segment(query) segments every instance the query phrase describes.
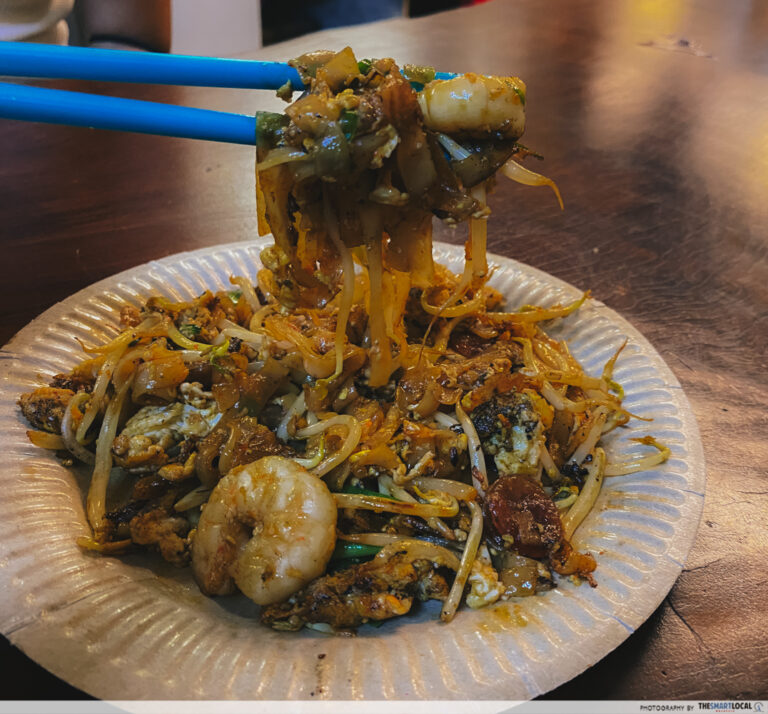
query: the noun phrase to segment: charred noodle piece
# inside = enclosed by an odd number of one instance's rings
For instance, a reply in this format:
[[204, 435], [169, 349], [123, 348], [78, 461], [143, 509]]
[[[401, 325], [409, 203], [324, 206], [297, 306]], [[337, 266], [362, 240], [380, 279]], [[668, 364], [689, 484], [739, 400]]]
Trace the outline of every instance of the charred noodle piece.
[[[123, 549], [132, 543], [158, 551], [163, 559], [178, 566], [189, 565], [189, 543], [188, 536], [191, 526], [190, 522], [174, 510], [173, 506], [184, 486], [169, 482], [155, 474], [139, 479], [134, 486], [130, 500], [120, 508], [106, 514], [105, 521], [109, 542], [99, 544], [92, 539], [83, 539], [78, 542], [84, 549], [105, 552], [115, 549]], [[121, 541], [127, 535], [131, 537]]]
[[30, 393], [22, 394], [19, 399], [18, 403], [24, 416], [31, 425], [39, 429], [55, 434], [61, 434], [61, 423], [69, 402], [75, 394], [72, 390], [47, 387], [42, 387]]
[[223, 476], [233, 468], [255, 462], [266, 456], [281, 456], [291, 458], [295, 456], [295, 451], [289, 446], [278, 441], [273, 431], [258, 422], [257, 418], [246, 416], [241, 416], [228, 421], [222, 426], [227, 433], [226, 440], [218, 451], [219, 457], [218, 470]]
[[130, 521], [129, 526], [132, 542], [138, 545], [149, 546], [156, 548], [165, 560], [179, 566], [189, 565], [189, 543], [187, 538], [190, 528], [189, 520], [171, 512], [167, 507], [153, 509], [136, 516]]
[[414, 600], [445, 599], [449, 591], [445, 577], [438, 572], [439, 567], [457, 571], [460, 565], [459, 559], [451, 552], [439, 546], [416, 540], [402, 540], [386, 546], [370, 561], [317, 579], [282, 603], [266, 608], [261, 615], [261, 622], [279, 630], [297, 630], [307, 623], [326, 623], [336, 631], [354, 628], [368, 621], [377, 621], [405, 614], [411, 609]]
[[54, 376], [49, 385], [51, 387], [71, 390], [75, 392], [91, 392], [97, 375], [101, 360], [95, 359], [86, 360], [75, 367], [71, 373], [67, 374], [58, 374]]

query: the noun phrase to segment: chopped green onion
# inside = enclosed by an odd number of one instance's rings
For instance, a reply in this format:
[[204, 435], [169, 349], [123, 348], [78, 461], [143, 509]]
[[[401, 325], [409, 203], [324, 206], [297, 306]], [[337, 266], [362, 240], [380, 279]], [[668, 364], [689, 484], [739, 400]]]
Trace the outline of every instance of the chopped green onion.
[[345, 137], [348, 141], [354, 138], [357, 130], [359, 117], [356, 112], [349, 110], [344, 110], [341, 115], [340, 120], [340, 124]]
[[256, 112], [256, 134], [259, 145], [265, 145], [273, 147], [277, 144], [284, 128], [286, 127], [290, 120], [286, 115], [270, 112]]
[[367, 75], [372, 68], [373, 60], [369, 59], [363, 59], [358, 62], [358, 68], [359, 72], [363, 75]]
[[338, 560], [345, 560], [372, 557], [376, 555], [381, 549], [381, 547], [351, 542], [338, 542], [331, 556], [331, 561]]
[[201, 327], [197, 325], [191, 324], [184, 324], [179, 327], [179, 332], [186, 337], [191, 340], [192, 340], [199, 335], [201, 331]]

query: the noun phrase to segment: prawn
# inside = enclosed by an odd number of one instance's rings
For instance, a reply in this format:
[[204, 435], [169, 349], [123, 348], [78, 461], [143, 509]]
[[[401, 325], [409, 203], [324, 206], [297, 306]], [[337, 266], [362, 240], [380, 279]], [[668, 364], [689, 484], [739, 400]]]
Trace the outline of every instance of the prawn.
[[257, 604], [264, 605], [280, 602], [323, 573], [335, 546], [337, 511], [334, 499], [324, 482], [290, 459], [278, 456], [268, 456], [232, 470], [219, 481], [202, 511], [192, 545], [192, 564], [195, 577], [203, 592], [210, 595], [231, 594], [236, 587]]
[[520, 78], [476, 75], [472, 72], [447, 80], [435, 80], [426, 85], [417, 97], [427, 128], [448, 134], [458, 134], [478, 138], [487, 138], [489, 133], [496, 132], [504, 139], [517, 139], [523, 134], [525, 123], [525, 85]]

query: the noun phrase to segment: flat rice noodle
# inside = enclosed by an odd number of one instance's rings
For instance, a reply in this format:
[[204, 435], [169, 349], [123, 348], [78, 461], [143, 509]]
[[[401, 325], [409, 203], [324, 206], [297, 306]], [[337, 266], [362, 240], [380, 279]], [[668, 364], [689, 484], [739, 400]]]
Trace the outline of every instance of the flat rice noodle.
[[304, 391], [306, 400], [306, 405], [309, 410], [316, 413], [326, 411], [334, 400], [345, 383], [351, 376], [359, 371], [366, 361], [366, 354], [361, 348], [347, 353], [344, 359], [341, 373], [330, 379], [320, 380], [313, 386], [305, 385]]
[[499, 372], [487, 376], [482, 385], [470, 391], [462, 398], [461, 403], [467, 413], [471, 413], [475, 408], [488, 401], [496, 394], [503, 394], [513, 391], [521, 391], [526, 388], [535, 387], [535, 381], [521, 373]]
[[233, 468], [244, 464], [251, 463], [265, 456], [279, 455], [286, 456], [292, 451], [278, 441], [273, 431], [258, 422], [256, 418], [248, 416], [244, 416], [228, 422], [226, 426], [228, 430], [226, 441], [219, 450], [220, 458], [218, 465], [218, 471], [223, 475]]
[[308, 85], [315, 76], [318, 69], [329, 62], [333, 58], [336, 53], [332, 50], [317, 50], [308, 52], [288, 61], [289, 65], [297, 69], [303, 82]]
[[396, 162], [403, 183], [408, 193], [415, 197], [425, 194], [437, 181], [437, 174], [429, 147], [426, 141], [426, 136], [421, 128], [413, 127], [405, 134], [401, 134], [401, 140], [396, 152]]
[[246, 409], [251, 416], [257, 416], [272, 396], [283, 384], [289, 373], [289, 366], [270, 357], [258, 372], [251, 374], [246, 372], [247, 362], [241, 354], [233, 354], [218, 360], [216, 369], [214, 369], [212, 391], [219, 410], [223, 412], [233, 408], [237, 410]]
[[407, 192], [413, 196], [423, 195], [437, 181], [437, 173], [425, 132], [421, 127], [422, 117], [416, 96], [407, 80], [396, 72], [386, 77], [380, 89], [384, 112], [398, 131], [400, 142], [395, 152], [396, 163], [404, 186]]
[[271, 315], [264, 320], [264, 329], [267, 334], [279, 343], [285, 343], [285, 346], [292, 345], [300, 354], [305, 372], [316, 379], [322, 379], [332, 376], [336, 365], [336, 358], [334, 350], [322, 354], [317, 350], [314, 340], [304, 335], [297, 327], [280, 315]]
[[[402, 415], [398, 407], [393, 404], [389, 408], [384, 416], [383, 421], [379, 419], [375, 421], [372, 420], [369, 427], [365, 422], [361, 422], [364, 430], [360, 445], [364, 448], [371, 449], [378, 445], [388, 443], [402, 423]], [[374, 403], [379, 412], [383, 412], [381, 408], [378, 404]], [[361, 417], [357, 417], [359, 421]]]
[[346, 246], [351, 248], [365, 244], [365, 237], [369, 235], [377, 235], [380, 242], [382, 230], [381, 218], [379, 212], [366, 206], [368, 202], [368, 196], [375, 186], [371, 176], [364, 174], [355, 174], [355, 182], [346, 182], [327, 185], [327, 195], [338, 221], [339, 236]]
[[396, 403], [403, 412], [415, 412], [421, 418], [425, 418], [435, 412], [441, 404], [455, 404], [462, 390], [448, 390], [440, 384], [439, 379], [445, 376], [441, 368], [423, 362], [406, 370], [400, 379], [396, 395]]
[[263, 201], [263, 217], [274, 237], [275, 243], [284, 254], [290, 257], [294, 255], [298, 239], [298, 235], [292, 221], [289, 199], [293, 182], [293, 176], [290, 167], [285, 165], [280, 165], [258, 173], [260, 190]]
[[255, 170], [255, 188], [256, 196], [257, 218], [257, 229], [260, 236], [270, 235], [271, 229], [267, 221], [266, 212], [266, 200], [263, 188], [262, 188], [259, 170]]
[[355, 472], [362, 468], [363, 474], [367, 476], [367, 467], [373, 465], [379, 466], [385, 469], [396, 471], [401, 470], [405, 474], [405, 468], [402, 462], [392, 449], [382, 443], [370, 449], [364, 449], [358, 451], [349, 457], [349, 462]]
[[340, 110], [336, 103], [326, 101], [324, 97], [318, 94], [308, 94], [287, 107], [285, 112], [299, 129], [314, 136], [322, 135], [329, 121], [334, 121], [339, 118]]
[[411, 284], [415, 287], [425, 289], [433, 283], [435, 272], [432, 251], [432, 216], [417, 209], [405, 209], [407, 210], [387, 212], [384, 227], [390, 239], [386, 253], [386, 264], [392, 269], [410, 274]]
[[373, 206], [363, 213], [366, 241], [366, 249], [370, 283], [370, 297], [368, 307], [371, 346], [369, 351], [370, 367], [369, 386], [376, 387], [385, 385], [397, 365], [393, 362], [390, 341], [387, 330], [383, 297], [383, 269], [380, 212]]
[[318, 81], [326, 82], [333, 91], [337, 92], [349, 85], [352, 81], [360, 76], [358, 64], [354, 54], [351, 48], [348, 46], [334, 55], [331, 59], [316, 70], [316, 77]]
[[282, 387], [289, 373], [288, 367], [280, 362], [270, 357], [266, 361], [261, 370], [255, 374], [239, 376], [244, 373], [238, 373], [240, 384], [240, 397], [236, 408], [247, 408], [249, 415], [258, 416], [266, 404], [278, 389]]
[[399, 73], [391, 73], [385, 78], [378, 91], [382, 101], [384, 113], [399, 133], [415, 125], [421, 125], [423, 120], [417, 97], [407, 80]]
[[320, 255], [321, 246], [324, 236], [321, 232], [314, 230], [300, 230], [297, 246], [297, 255], [298, 263], [304, 271], [309, 272], [314, 271], [315, 267]]
[[212, 487], [218, 482], [220, 475], [218, 468], [218, 461], [222, 447], [227, 443], [229, 432], [228, 417], [224, 416], [207, 436], [199, 442], [197, 456], [195, 460], [195, 469], [197, 477], [204, 486]]
[[189, 369], [178, 352], [164, 349], [154, 342], [143, 354], [143, 361], [136, 367], [131, 399], [137, 404], [154, 404], [171, 402], [176, 396], [178, 386], [187, 379]]

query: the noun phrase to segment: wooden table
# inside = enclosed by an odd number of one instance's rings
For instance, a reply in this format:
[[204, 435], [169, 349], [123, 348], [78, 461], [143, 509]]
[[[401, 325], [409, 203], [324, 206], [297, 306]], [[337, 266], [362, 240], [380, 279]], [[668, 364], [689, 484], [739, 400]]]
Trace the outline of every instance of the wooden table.
[[[396, 20], [300, 39], [253, 56], [285, 59], [307, 49], [352, 45], [360, 56], [390, 56], [443, 69], [520, 75], [529, 86], [527, 144], [546, 155], [543, 170], [557, 180], [567, 207], [560, 214], [549, 192], [501, 183], [492, 199], [491, 251], [515, 257], [586, 289], [630, 320], [659, 350], [682, 383], [699, 421], [708, 463], [707, 498], [697, 540], [681, 577], [661, 606], [636, 633], [592, 669], [546, 696], [554, 698], [663, 699], [755, 699], [768, 693], [768, 650], [766, 561], [768, 378], [768, 2], [668, 0], [497, 1], [416, 21]], [[256, 235], [252, 149], [209, 143], [0, 121], [0, 286], [0, 344], [54, 302], [107, 275], [167, 254]], [[241, 112], [280, 106], [278, 100], [250, 91], [123, 86], [61, 82], [55, 86]], [[32, 664], [6, 643], [3, 653], [4, 698], [80, 696]], [[440, 239], [459, 240], [441, 228]]]

